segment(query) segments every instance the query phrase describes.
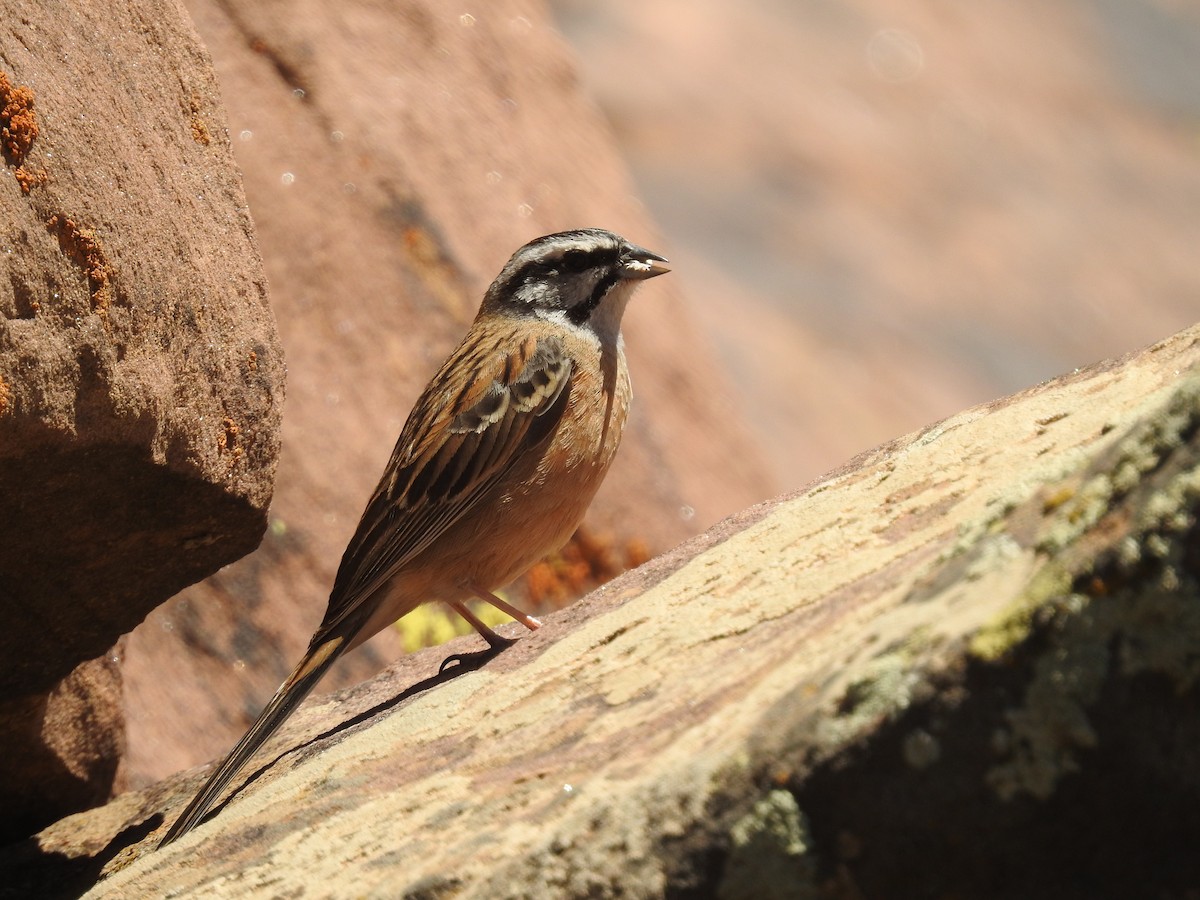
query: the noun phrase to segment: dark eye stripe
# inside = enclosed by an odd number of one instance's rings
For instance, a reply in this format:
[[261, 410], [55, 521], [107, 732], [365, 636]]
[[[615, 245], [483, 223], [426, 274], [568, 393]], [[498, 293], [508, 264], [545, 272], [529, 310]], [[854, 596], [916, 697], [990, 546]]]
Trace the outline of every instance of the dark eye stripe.
[[572, 307], [567, 312], [567, 318], [576, 325], [581, 325], [587, 321], [593, 311], [597, 308], [604, 297], [615, 285], [620, 279], [620, 271], [615, 268], [596, 284], [591, 295], [587, 300]]
[[603, 248], [595, 248], [591, 250], [585, 250], [581, 248], [571, 248], [564, 252], [562, 259], [564, 266], [570, 271], [580, 272], [590, 268], [606, 264], [613, 260], [615, 254], [610, 250]]

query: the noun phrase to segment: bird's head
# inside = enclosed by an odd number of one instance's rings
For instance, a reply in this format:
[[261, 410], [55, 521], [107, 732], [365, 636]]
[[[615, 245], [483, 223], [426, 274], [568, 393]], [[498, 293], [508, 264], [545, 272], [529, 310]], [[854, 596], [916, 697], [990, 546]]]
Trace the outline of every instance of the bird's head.
[[670, 271], [663, 264], [666, 259], [611, 232], [600, 229], [582, 229], [547, 235], [533, 240], [516, 251], [487, 291], [480, 314], [496, 313], [521, 316], [533, 316], [589, 329], [601, 336], [619, 330], [620, 318], [633, 287], [640, 282]]

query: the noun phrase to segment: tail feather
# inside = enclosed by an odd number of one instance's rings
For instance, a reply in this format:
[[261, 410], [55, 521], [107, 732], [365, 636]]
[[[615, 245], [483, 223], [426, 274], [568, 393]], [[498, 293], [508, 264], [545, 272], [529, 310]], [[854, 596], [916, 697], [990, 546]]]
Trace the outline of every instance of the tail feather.
[[221, 793], [246, 763], [301, 703], [332, 664], [345, 649], [345, 638], [335, 637], [311, 647], [294, 671], [282, 685], [252, 726], [216, 769], [159, 844], [160, 849], [185, 834], [198, 824], [209, 811]]

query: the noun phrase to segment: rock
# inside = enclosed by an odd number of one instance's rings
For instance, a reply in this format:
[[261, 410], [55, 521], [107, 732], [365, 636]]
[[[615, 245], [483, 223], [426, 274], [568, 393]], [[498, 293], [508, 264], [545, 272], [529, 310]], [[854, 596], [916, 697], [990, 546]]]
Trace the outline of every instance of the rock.
[[1198, 879], [1196, 660], [1200, 647], [1196, 543], [1200, 443], [1200, 331], [1197, 327], [1121, 360], [1106, 362], [964, 413], [878, 448], [793, 495], [751, 509], [596, 591], [481, 667], [457, 662], [438, 674], [445, 655], [479, 648], [471, 639], [404, 657], [376, 680], [306, 705], [258, 759], [213, 818], [162, 852], [155, 841], [205, 777], [198, 770], [59, 823], [0, 857], [13, 887], [36, 892], [55, 877], [107, 875], [88, 896], [276, 896], [336, 883], [365, 896], [747, 896], [746, 870], [790, 872], [794, 882], [767, 885], [782, 896], [981, 896], [1180, 895]]
[[18, 696], [0, 703], [0, 719], [4, 724], [5, 765], [0, 771], [0, 808], [4, 808], [4, 837], [8, 840], [29, 835], [61, 815], [103, 804], [110, 798], [125, 741], [120, 672], [114, 654], [81, 663], [47, 693]]
[[[0, 17], [12, 30], [0, 53], [0, 134], [5, 164], [0, 173], [0, 622], [0, 695], [5, 696], [1, 742], [10, 759], [3, 790], [28, 791], [40, 826], [108, 793], [122, 742], [117, 708], [53, 714], [108, 664], [100, 662], [70, 676], [83, 661], [100, 657], [161, 601], [255, 547], [265, 527], [278, 447], [284, 368], [247, 208], [231, 154], [211, 66], [180, 6], [171, 0], [68, 7], [0, 0]], [[119, 680], [100, 692], [83, 692], [105, 704], [120, 702]], [[20, 814], [5, 818], [0, 837], [11, 838]], [[52, 772], [62, 772], [64, 783], [46, 783]], [[58, 721], [66, 731], [41, 731]]]
[[[142, 785], [222, 753], [240, 736], [299, 657], [324, 610], [336, 567], [409, 410], [428, 378], [465, 331], [487, 286], [514, 249], [536, 235], [585, 224], [605, 226], [671, 256], [636, 197], [609, 130], [579, 83], [573, 59], [542, 8], [501, 0], [471, 14], [427, 0], [390, 4], [300, 1], [281, 16], [277, 3], [192, 1], [188, 7], [215, 61], [289, 363], [288, 403], [272, 525], [260, 550], [154, 612], [130, 640], [124, 672], [129, 722], [128, 775]], [[625, 320], [635, 399], [623, 447], [588, 520], [589, 535], [617, 547], [660, 552], [715, 520], [775, 493], [759, 454], [746, 437], [719, 370], [708, 365], [682, 291], [684, 279], [671, 275], [641, 289]], [[404, 651], [405, 640], [390, 631], [338, 664], [327, 685], [344, 686], [374, 674]]]

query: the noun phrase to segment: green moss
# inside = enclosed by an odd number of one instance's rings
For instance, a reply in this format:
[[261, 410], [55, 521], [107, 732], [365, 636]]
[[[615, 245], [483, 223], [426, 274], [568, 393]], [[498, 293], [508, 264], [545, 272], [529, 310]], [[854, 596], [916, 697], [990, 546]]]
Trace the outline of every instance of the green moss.
[[[1176, 540], [1167, 559], [1139, 572], [1124, 588], [1091, 596], [1072, 594], [1053, 601], [1062, 614], [1044, 625], [1047, 647], [1036, 660], [1021, 703], [1005, 712], [1006, 728], [997, 734], [995, 749], [1005, 760], [988, 771], [987, 782], [1002, 799], [1022, 794], [1048, 798], [1062, 776], [1078, 769], [1079, 753], [1095, 746], [1096, 737], [1088, 717], [1109, 678], [1128, 679], [1147, 672], [1167, 678], [1179, 694], [1195, 689], [1200, 677], [1200, 585], [1177, 564], [1184, 547]], [[1116, 570], [1104, 570], [1105, 577]]]
[[753, 898], [764, 900], [803, 900], [820, 896], [815, 886], [816, 864], [812, 856], [808, 824], [791, 792], [776, 789], [771, 791], [756, 803], [750, 811], [735, 823], [730, 832], [730, 851], [717, 895], [722, 900], [739, 900]]
[[848, 685], [843, 693], [836, 715], [821, 718], [817, 727], [816, 740], [822, 747], [839, 748], [852, 741], [881, 720], [893, 718], [930, 691], [924, 668], [915, 662], [926, 655], [931, 647], [932, 633], [928, 627], [916, 629], [901, 643], [887, 649], [868, 664], [863, 675]]

